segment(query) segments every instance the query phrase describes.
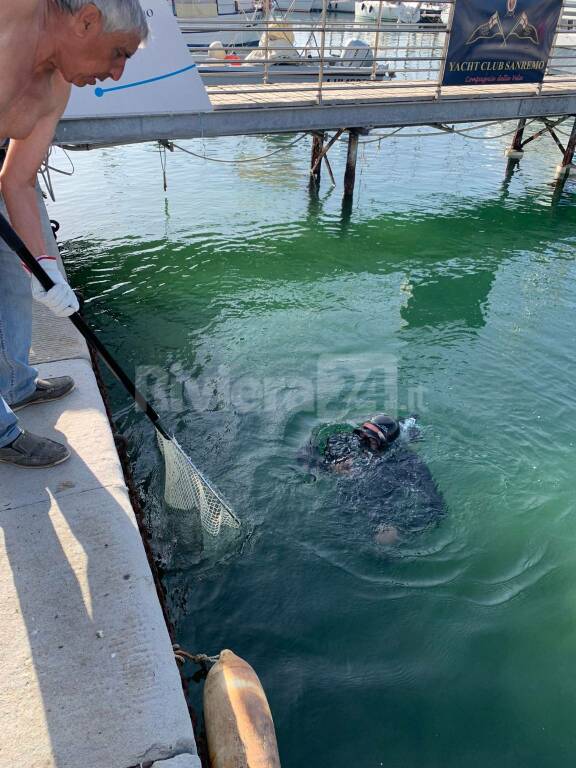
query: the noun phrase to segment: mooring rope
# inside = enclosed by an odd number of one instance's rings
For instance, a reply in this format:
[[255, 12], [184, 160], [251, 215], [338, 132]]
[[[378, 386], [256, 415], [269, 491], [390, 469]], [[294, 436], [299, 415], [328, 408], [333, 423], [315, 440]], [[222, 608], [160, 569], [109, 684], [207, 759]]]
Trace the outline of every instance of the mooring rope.
[[182, 649], [178, 644], [174, 644], [173, 647], [174, 654], [177, 662], [184, 664], [187, 660], [199, 665], [215, 664], [220, 659], [220, 654], [210, 656], [202, 653], [194, 654]]
[[[425, 132], [399, 133], [404, 130], [404, 126], [399, 127], [385, 134], [373, 134], [370, 139], [359, 141], [359, 145], [366, 145], [379, 142], [394, 136], [402, 138], [436, 137], [451, 134], [459, 135], [468, 139], [485, 141], [496, 140], [516, 133], [516, 126], [508, 131], [492, 136], [478, 136], [468, 135], [473, 131], [477, 131], [495, 125], [502, 125], [512, 120], [497, 120], [474, 125], [468, 128], [458, 129], [454, 128]], [[195, 152], [171, 141], [170, 146], [194, 157], [209, 161], [230, 164], [235, 164], [255, 162], [271, 157], [293, 147], [306, 137], [308, 133], [303, 133], [290, 143], [269, 153], [257, 157], [232, 159], [218, 158]], [[526, 126], [538, 121], [534, 120], [527, 121]], [[336, 141], [347, 142], [347, 139], [341, 138]]]
[[230, 164], [256, 162], [268, 158], [286, 150], [294, 146], [307, 136], [307, 133], [303, 133], [290, 143], [283, 146], [271, 152], [261, 156], [249, 158], [233, 159], [223, 159], [196, 153], [173, 142], [170, 142], [171, 146], [197, 158], [210, 161]]
[[491, 136], [479, 136], [467, 135], [464, 131], [456, 130], [453, 131], [455, 134], [460, 135], [467, 139], [474, 140], [487, 141], [499, 139], [508, 136], [513, 135], [516, 131], [516, 127], [511, 130]]
[[[518, 130], [516, 125], [509, 130], [492, 136], [475, 136], [470, 133], [495, 125], [503, 125], [513, 120], [494, 120], [472, 125], [468, 128], [440, 127], [436, 131], [401, 133], [407, 126], [401, 126], [387, 133], [381, 134], [372, 133], [370, 138], [358, 141], [359, 145], [367, 145], [380, 142], [391, 137], [404, 138], [423, 138], [450, 135], [458, 135], [466, 139], [484, 141], [497, 140], [514, 134]], [[198, 153], [173, 142], [158, 142], [164, 189], [166, 192], [167, 186], [167, 172], [166, 149], [177, 149], [187, 154], [202, 160], [226, 164], [241, 164], [258, 162], [274, 156], [292, 148], [309, 135], [307, 131], [297, 136], [293, 141], [268, 153], [259, 156], [246, 158], [220, 158]], [[52, 150], [51, 148], [40, 170], [40, 174], [50, 197], [55, 201], [55, 196], [49, 171], [71, 176], [75, 171], [74, 164], [65, 148], [61, 147], [71, 167], [71, 171], [65, 171], [50, 165], [49, 161]], [[562, 136], [568, 137], [571, 135], [557, 128], [567, 117], [556, 122], [552, 127]], [[540, 121], [535, 118], [526, 121], [525, 128]], [[339, 138], [335, 141], [346, 142], [345, 138]], [[202, 654], [197, 656], [206, 656]]]
[[[438, 137], [448, 134], [454, 134], [475, 140], [492, 140], [504, 137], [515, 133], [516, 127], [503, 133], [492, 136], [477, 136], [467, 135], [472, 131], [476, 131], [494, 125], [501, 125], [507, 122], [512, 122], [509, 120], [505, 121], [497, 120], [474, 125], [468, 128], [461, 129], [457, 129], [453, 127], [448, 129], [439, 129], [435, 131], [423, 132], [400, 133], [405, 127], [400, 127], [386, 134], [372, 134], [372, 138], [364, 140], [359, 142], [360, 145], [375, 143], [393, 136], [400, 138]], [[530, 120], [526, 125], [536, 122], [536, 120]], [[346, 142], [346, 139], [339, 139], [339, 141]]]
[[68, 153], [65, 149], [61, 148], [71, 167], [71, 170], [67, 171], [50, 165], [50, 159], [54, 148], [52, 145], [48, 151], [45, 158], [38, 171], [39, 174], [45, 186], [47, 192], [53, 202], [57, 201], [56, 200], [53, 184], [51, 176], [51, 171], [67, 176], [72, 176], [75, 172], [74, 164]]

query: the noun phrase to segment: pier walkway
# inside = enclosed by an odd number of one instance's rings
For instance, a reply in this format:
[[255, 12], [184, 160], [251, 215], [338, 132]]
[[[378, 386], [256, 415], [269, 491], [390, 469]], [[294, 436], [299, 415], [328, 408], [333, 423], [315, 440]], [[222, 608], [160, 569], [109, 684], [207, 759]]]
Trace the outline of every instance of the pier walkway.
[[432, 81], [390, 81], [386, 83], [365, 81], [352, 84], [324, 83], [320, 94], [317, 86], [300, 83], [212, 86], [208, 90], [214, 110], [208, 113], [62, 120], [57, 131], [54, 143], [89, 147], [110, 144], [121, 144], [157, 140], [329, 130], [354, 127], [377, 128], [502, 120], [576, 114], [576, 76], [550, 77], [545, 79], [541, 89], [531, 84], [451, 87], [442, 87], [441, 92]]
[[[20, 422], [29, 430], [69, 443], [73, 456], [65, 464], [49, 470], [22, 470], [0, 464], [0, 647], [3, 661], [0, 683], [0, 768], [159, 768], [199, 768], [200, 764], [180, 678], [151, 573], [129, 498], [113, 437], [86, 346], [71, 324], [35, 307], [33, 357], [41, 376], [73, 375], [78, 388], [61, 402], [23, 409]], [[46, 234], [58, 253], [45, 215]]]

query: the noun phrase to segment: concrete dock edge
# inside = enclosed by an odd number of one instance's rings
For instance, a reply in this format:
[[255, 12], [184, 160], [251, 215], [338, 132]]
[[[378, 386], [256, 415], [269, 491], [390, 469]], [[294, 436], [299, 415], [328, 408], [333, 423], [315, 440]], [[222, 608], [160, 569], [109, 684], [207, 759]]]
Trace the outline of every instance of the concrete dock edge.
[[[129, 497], [114, 440], [86, 346], [68, 320], [59, 320], [35, 305], [33, 359], [42, 377], [72, 375], [77, 385], [74, 392], [60, 401], [19, 411], [22, 427], [67, 443], [73, 452], [70, 461], [49, 470], [24, 470], [0, 464], [0, 645], [2, 652], [0, 683], [0, 768], [130, 768], [141, 765], [168, 768], [200, 768], [192, 726], [166, 625]], [[54, 253], [58, 253], [44, 210], [44, 225]]]

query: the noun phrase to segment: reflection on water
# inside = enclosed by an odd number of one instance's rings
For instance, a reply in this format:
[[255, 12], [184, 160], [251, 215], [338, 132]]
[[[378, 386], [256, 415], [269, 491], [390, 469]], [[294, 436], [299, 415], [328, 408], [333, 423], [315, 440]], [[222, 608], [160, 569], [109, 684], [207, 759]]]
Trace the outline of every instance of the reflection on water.
[[408, 328], [432, 326], [462, 326], [481, 328], [485, 323], [484, 313], [488, 297], [494, 281], [494, 273], [487, 270], [465, 275], [447, 275], [439, 279], [434, 275], [428, 283], [422, 278], [416, 286], [410, 285], [408, 301], [400, 313]]
[[[127, 439], [182, 646], [203, 652], [231, 647], [254, 664], [267, 690], [276, 722], [283, 765], [483, 768], [488, 762], [502, 768], [568, 765], [576, 749], [571, 719], [576, 687], [568, 671], [576, 660], [573, 607], [576, 578], [573, 472], [575, 418], [573, 309], [576, 302], [574, 185], [569, 181], [556, 207], [549, 184], [557, 159], [552, 141], [538, 142], [507, 179], [502, 151], [507, 138], [484, 142], [446, 136], [386, 140], [360, 147], [357, 194], [343, 219], [340, 190], [323, 183], [316, 199], [308, 196], [309, 143], [283, 137], [189, 142], [195, 152], [223, 159], [256, 157], [283, 145], [286, 151], [239, 169], [177, 154], [168, 156], [168, 193], [164, 196], [156, 148], [147, 145], [75, 156], [76, 177], [61, 180], [50, 214], [61, 221], [72, 283], [85, 289], [89, 319], [129, 369], [147, 380], [151, 397], [185, 449], [231, 501], [245, 525], [241, 536], [207, 548], [191, 517], [166, 511], [162, 504], [159, 459], [150, 426], [111, 383], [115, 419]], [[359, 420], [385, 410], [401, 415], [418, 410], [423, 435], [412, 447], [430, 470], [447, 505], [442, 522], [390, 549], [379, 549], [363, 535], [362, 503], [347, 509], [330, 475], [310, 482], [296, 459], [317, 424]], [[337, 142], [331, 155], [337, 181], [342, 178], [346, 146]], [[192, 686], [191, 703], [201, 707], [201, 687]]]

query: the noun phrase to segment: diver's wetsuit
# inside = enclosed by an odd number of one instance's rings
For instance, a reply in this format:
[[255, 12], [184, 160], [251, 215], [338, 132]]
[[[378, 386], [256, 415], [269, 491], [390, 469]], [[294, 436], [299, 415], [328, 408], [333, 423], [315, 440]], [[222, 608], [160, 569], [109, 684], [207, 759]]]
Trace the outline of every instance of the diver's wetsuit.
[[399, 438], [385, 452], [377, 453], [367, 450], [361, 439], [348, 428], [328, 437], [324, 446], [318, 446], [316, 441], [312, 440], [306, 452], [307, 466], [337, 474], [340, 498], [344, 510], [352, 514], [362, 511], [362, 517], [367, 520], [373, 533], [383, 526], [393, 526], [401, 535], [418, 532], [437, 524], [446, 513], [444, 500], [428, 468], [422, 459]]

